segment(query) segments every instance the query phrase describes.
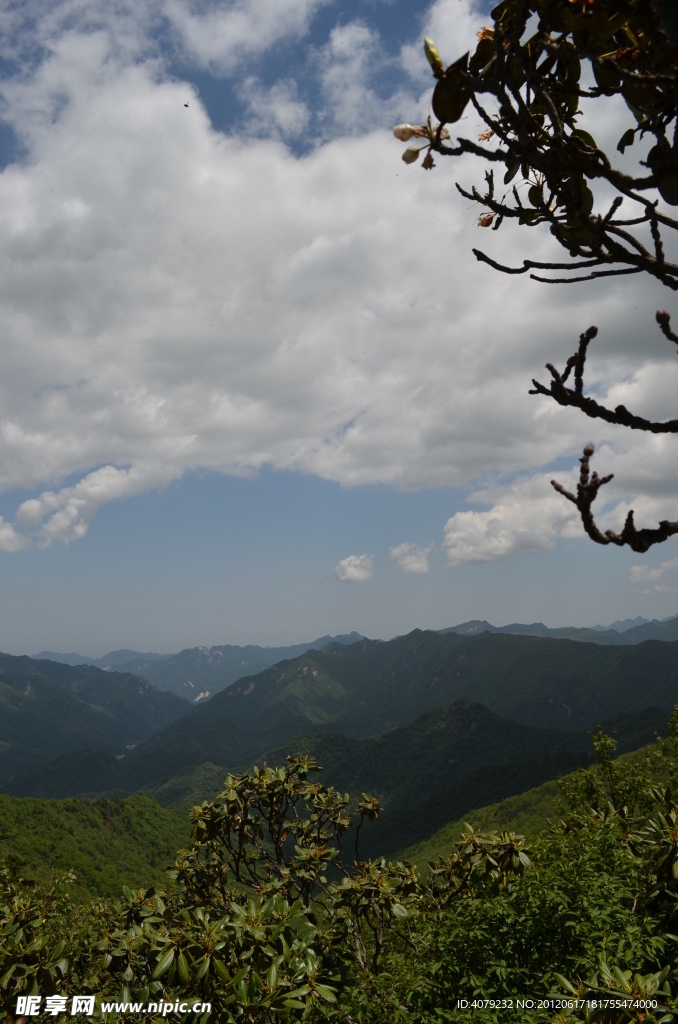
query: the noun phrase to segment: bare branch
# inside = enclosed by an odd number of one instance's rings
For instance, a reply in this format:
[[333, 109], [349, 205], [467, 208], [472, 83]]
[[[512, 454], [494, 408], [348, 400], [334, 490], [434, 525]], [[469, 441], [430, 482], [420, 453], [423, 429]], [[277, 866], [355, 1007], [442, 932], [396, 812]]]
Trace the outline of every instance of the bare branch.
[[678, 533], [678, 522], [661, 521], [658, 528], [637, 530], [634, 523], [634, 510], [629, 511], [621, 534], [609, 529], [603, 532], [598, 528], [593, 515], [592, 506], [601, 487], [614, 478], [612, 473], [600, 479], [595, 471], [590, 475], [589, 462], [596, 448], [592, 443], [584, 448], [580, 461], [581, 467], [576, 497], [555, 480], [551, 481], [553, 488], [578, 507], [585, 531], [592, 540], [602, 545], [628, 546], [637, 553], [644, 553], [655, 544], [661, 543]]
[[678, 335], [671, 330], [670, 325], [670, 314], [665, 310], [658, 310], [656, 313], [656, 319], [664, 335], [670, 340], [678, 344]]
[[[678, 420], [671, 420], [664, 422], [654, 422], [631, 413], [622, 405], [618, 405], [614, 410], [609, 409], [583, 393], [583, 377], [588, 345], [597, 334], [597, 327], [593, 326], [580, 336], [579, 350], [568, 359], [563, 374], [559, 373], [551, 363], [545, 364], [552, 378], [548, 388], [533, 378], [534, 388], [529, 390], [529, 394], [540, 394], [552, 398], [563, 407], [572, 406], [578, 408], [591, 418], [600, 418], [607, 422], [657, 434], [662, 433], [678, 433]], [[678, 338], [670, 329], [670, 317], [665, 311], [658, 311], [657, 318], [666, 336], [678, 344]], [[566, 387], [565, 383], [572, 369], [575, 371], [575, 389]]]
[[594, 272], [589, 275], [576, 277], [547, 279], [534, 274], [530, 274], [530, 278], [541, 283], [559, 284], [564, 283], [576, 283], [588, 281], [603, 277], [612, 276], [617, 276], [640, 273], [642, 272], [642, 268], [623, 268], [616, 270]]
[[493, 260], [480, 250], [474, 248], [472, 251], [478, 261], [487, 263], [494, 268], [508, 274], [521, 274], [526, 272], [530, 269], [581, 269], [587, 267], [598, 266], [605, 263], [605, 259], [598, 259], [576, 263], [567, 263], [543, 262], [528, 260], [524, 260], [522, 268], [514, 268], [506, 267]]

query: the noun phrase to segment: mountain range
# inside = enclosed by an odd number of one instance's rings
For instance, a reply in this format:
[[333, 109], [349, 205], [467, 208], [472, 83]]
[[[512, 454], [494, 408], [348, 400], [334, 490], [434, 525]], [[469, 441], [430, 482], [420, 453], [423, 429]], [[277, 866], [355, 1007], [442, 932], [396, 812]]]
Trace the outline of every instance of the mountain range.
[[[364, 638], [355, 631], [346, 635], [320, 637], [311, 642], [278, 647], [223, 645], [208, 647], [201, 646], [185, 649], [176, 654], [143, 653], [125, 649], [113, 651], [96, 660], [74, 652], [66, 653], [43, 651], [34, 657], [74, 665], [88, 664], [109, 671], [132, 673], [142, 677], [160, 690], [168, 690], [196, 704], [209, 699], [243, 677], [256, 674], [284, 660], [294, 659], [309, 650], [319, 650], [333, 642], [350, 645]], [[678, 641], [678, 616], [661, 621], [639, 618], [619, 620], [609, 626], [549, 628], [542, 623], [513, 623], [497, 627], [485, 620], [472, 620], [437, 631], [443, 634], [452, 632], [467, 636], [478, 636], [485, 632], [575, 640], [603, 645], [631, 645], [650, 640]]]
[[[427, 838], [474, 808], [506, 800], [591, 761], [591, 727], [616, 733], [620, 752], [635, 750], [665, 731], [667, 712], [678, 699], [678, 642], [668, 639], [676, 620], [630, 625], [617, 638], [651, 627], [665, 638], [611, 644], [563, 637], [541, 625], [496, 627], [480, 620], [441, 631], [418, 631], [387, 641], [341, 637], [248, 674], [198, 703], [154, 687], [147, 679], [120, 670], [130, 658], [104, 668], [0, 654], [0, 790], [14, 797], [123, 799], [142, 793], [171, 810], [212, 797], [222, 786], [226, 772], [283, 763], [288, 754], [312, 755], [325, 769], [320, 779], [355, 797], [366, 791], [378, 796], [385, 809], [365, 838], [364, 855], [393, 855]], [[145, 665], [166, 665], [171, 659], [159, 655]], [[209, 653], [220, 649], [194, 648], [180, 654]], [[522, 631], [544, 629], [546, 636]]]
[[477, 636], [484, 632], [547, 637], [555, 639], [567, 639], [604, 645], [633, 645], [649, 640], [660, 640], [671, 642], [678, 641], [678, 616], [662, 620], [649, 621], [641, 617], [618, 621], [607, 627], [598, 626], [590, 627], [566, 627], [550, 628], [539, 622], [530, 624], [512, 623], [498, 628], [485, 620], [472, 620], [441, 630], [442, 633], [453, 632], [469, 636]]
[[140, 653], [129, 650], [114, 651], [98, 659], [90, 659], [73, 652], [65, 654], [44, 651], [35, 656], [72, 665], [89, 664], [108, 671], [131, 673], [141, 676], [157, 688], [170, 691], [196, 704], [224, 689], [243, 676], [257, 673], [283, 660], [297, 657], [310, 649], [320, 649], [332, 642], [350, 644], [362, 639], [362, 634], [355, 632], [346, 635], [324, 636], [308, 643], [277, 647], [224, 645], [207, 648], [203, 646], [185, 649], [177, 654]]
[[[425, 789], [454, 783], [458, 776], [455, 758], [467, 774], [497, 761], [505, 764], [564, 755], [571, 759], [559, 767], [542, 764], [540, 779], [569, 768], [589, 744], [585, 730], [598, 722], [626, 715], [623, 728], [637, 746], [650, 740], [678, 696], [678, 644], [653, 641], [631, 646], [602, 646], [559, 639], [485, 632], [475, 636], [419, 630], [387, 642], [364, 639], [350, 645], [333, 643], [244, 678], [170, 722], [121, 757], [112, 750], [76, 749], [74, 742], [55, 759], [20, 770], [3, 788], [14, 795], [126, 795], [141, 791], [175, 801], [200, 794], [197, 776], [213, 785], [227, 771], [281, 759], [287, 750], [312, 751], [343, 787], [386, 785], [374, 773], [381, 763], [387, 775], [403, 751], [402, 769], [426, 778]], [[459, 700], [504, 720], [490, 729], [490, 718], [478, 718], [473, 728], [479, 761], [466, 750], [439, 757], [442, 775], [433, 777], [417, 765], [415, 751], [436, 751], [441, 740], [428, 733]], [[419, 800], [423, 792], [398, 785], [398, 801]], [[498, 736], [513, 737], [522, 729], [520, 742], [502, 752]], [[643, 714], [650, 714], [650, 725], [633, 734]], [[349, 765], [360, 766], [355, 779], [350, 778]], [[410, 738], [396, 730], [411, 726]], [[112, 682], [118, 674], [100, 673]], [[492, 802], [489, 790], [482, 800]]]

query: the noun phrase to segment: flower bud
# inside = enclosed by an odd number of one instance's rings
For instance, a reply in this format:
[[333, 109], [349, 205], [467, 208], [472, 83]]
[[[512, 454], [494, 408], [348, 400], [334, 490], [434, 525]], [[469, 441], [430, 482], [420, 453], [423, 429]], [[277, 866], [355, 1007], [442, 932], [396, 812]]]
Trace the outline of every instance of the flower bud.
[[430, 64], [435, 75], [443, 75], [445, 70], [443, 63], [438, 50], [436, 46], [431, 39], [427, 37], [424, 40], [424, 48], [425, 54]]
[[393, 127], [393, 133], [396, 138], [403, 142], [408, 141], [419, 134], [418, 129], [411, 125], [407, 124], [401, 124]]
[[416, 162], [419, 156], [420, 149], [416, 147], [410, 147], [404, 151], [402, 155], [402, 159], [406, 164], [410, 164]]

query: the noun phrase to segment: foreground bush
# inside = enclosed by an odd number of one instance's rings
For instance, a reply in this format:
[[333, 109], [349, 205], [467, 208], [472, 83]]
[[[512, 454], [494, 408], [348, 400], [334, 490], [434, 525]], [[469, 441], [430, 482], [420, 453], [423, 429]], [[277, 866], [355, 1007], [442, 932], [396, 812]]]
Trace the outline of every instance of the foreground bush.
[[[678, 826], [670, 789], [678, 773], [676, 742], [678, 716], [673, 713], [668, 742], [660, 741], [644, 760], [624, 764], [613, 760], [614, 740], [595, 736], [598, 765], [563, 782], [566, 815], [528, 849], [522, 836], [466, 832], [446, 857], [431, 864], [425, 879], [410, 863], [360, 860], [360, 830], [380, 813], [376, 800], [365, 796], [351, 816], [347, 797], [315, 781], [319, 769], [310, 758], [290, 757], [285, 767], [230, 776], [217, 800], [193, 809], [193, 843], [179, 856], [166, 891], [125, 891], [124, 899], [71, 903], [68, 875], [49, 890], [23, 881], [4, 867], [0, 913], [0, 1020], [15, 1021], [18, 996], [40, 995], [43, 1020], [46, 997], [67, 996], [68, 1007], [47, 1020], [121, 1020], [123, 1011], [101, 1008], [108, 1001], [140, 1004], [130, 1019], [211, 1022], [335, 1021], [339, 1024], [380, 1024], [478, 1020], [669, 1021], [678, 1016], [678, 999], [674, 998], [678, 920]], [[69, 1012], [74, 994], [95, 996], [94, 1014]], [[517, 998], [534, 1000], [534, 1006], [518, 1007]]]

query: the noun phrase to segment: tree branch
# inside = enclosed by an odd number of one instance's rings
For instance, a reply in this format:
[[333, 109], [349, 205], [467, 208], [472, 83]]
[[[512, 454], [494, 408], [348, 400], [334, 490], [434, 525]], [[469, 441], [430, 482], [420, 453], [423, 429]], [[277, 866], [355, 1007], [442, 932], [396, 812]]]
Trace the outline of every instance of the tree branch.
[[629, 511], [622, 531], [618, 534], [612, 530], [600, 531], [593, 516], [592, 507], [601, 487], [614, 478], [612, 473], [600, 479], [595, 471], [590, 476], [589, 463], [596, 447], [591, 443], [584, 448], [580, 461], [581, 467], [576, 497], [555, 480], [551, 481], [553, 488], [578, 507], [584, 528], [588, 536], [595, 542], [602, 545], [628, 546], [637, 553], [645, 553], [652, 545], [664, 542], [670, 537], [678, 534], [678, 522], [661, 521], [657, 529], [635, 529], [633, 510]]
[[[614, 410], [609, 409], [583, 393], [583, 376], [588, 346], [590, 342], [597, 334], [597, 327], [593, 326], [580, 336], [579, 350], [568, 359], [563, 373], [559, 373], [552, 364], [547, 363], [546, 368], [550, 371], [552, 379], [548, 388], [533, 378], [534, 388], [529, 390], [529, 394], [540, 394], [552, 398], [563, 407], [572, 406], [578, 408], [591, 418], [601, 418], [607, 422], [657, 434], [662, 433], [678, 433], [678, 420], [659, 422], [650, 421], [628, 411], [624, 405], [618, 405]], [[678, 337], [670, 329], [670, 317], [666, 311], [658, 311], [657, 320], [664, 333], [678, 344]], [[573, 368], [575, 372], [575, 389], [566, 387], [565, 384]]]

